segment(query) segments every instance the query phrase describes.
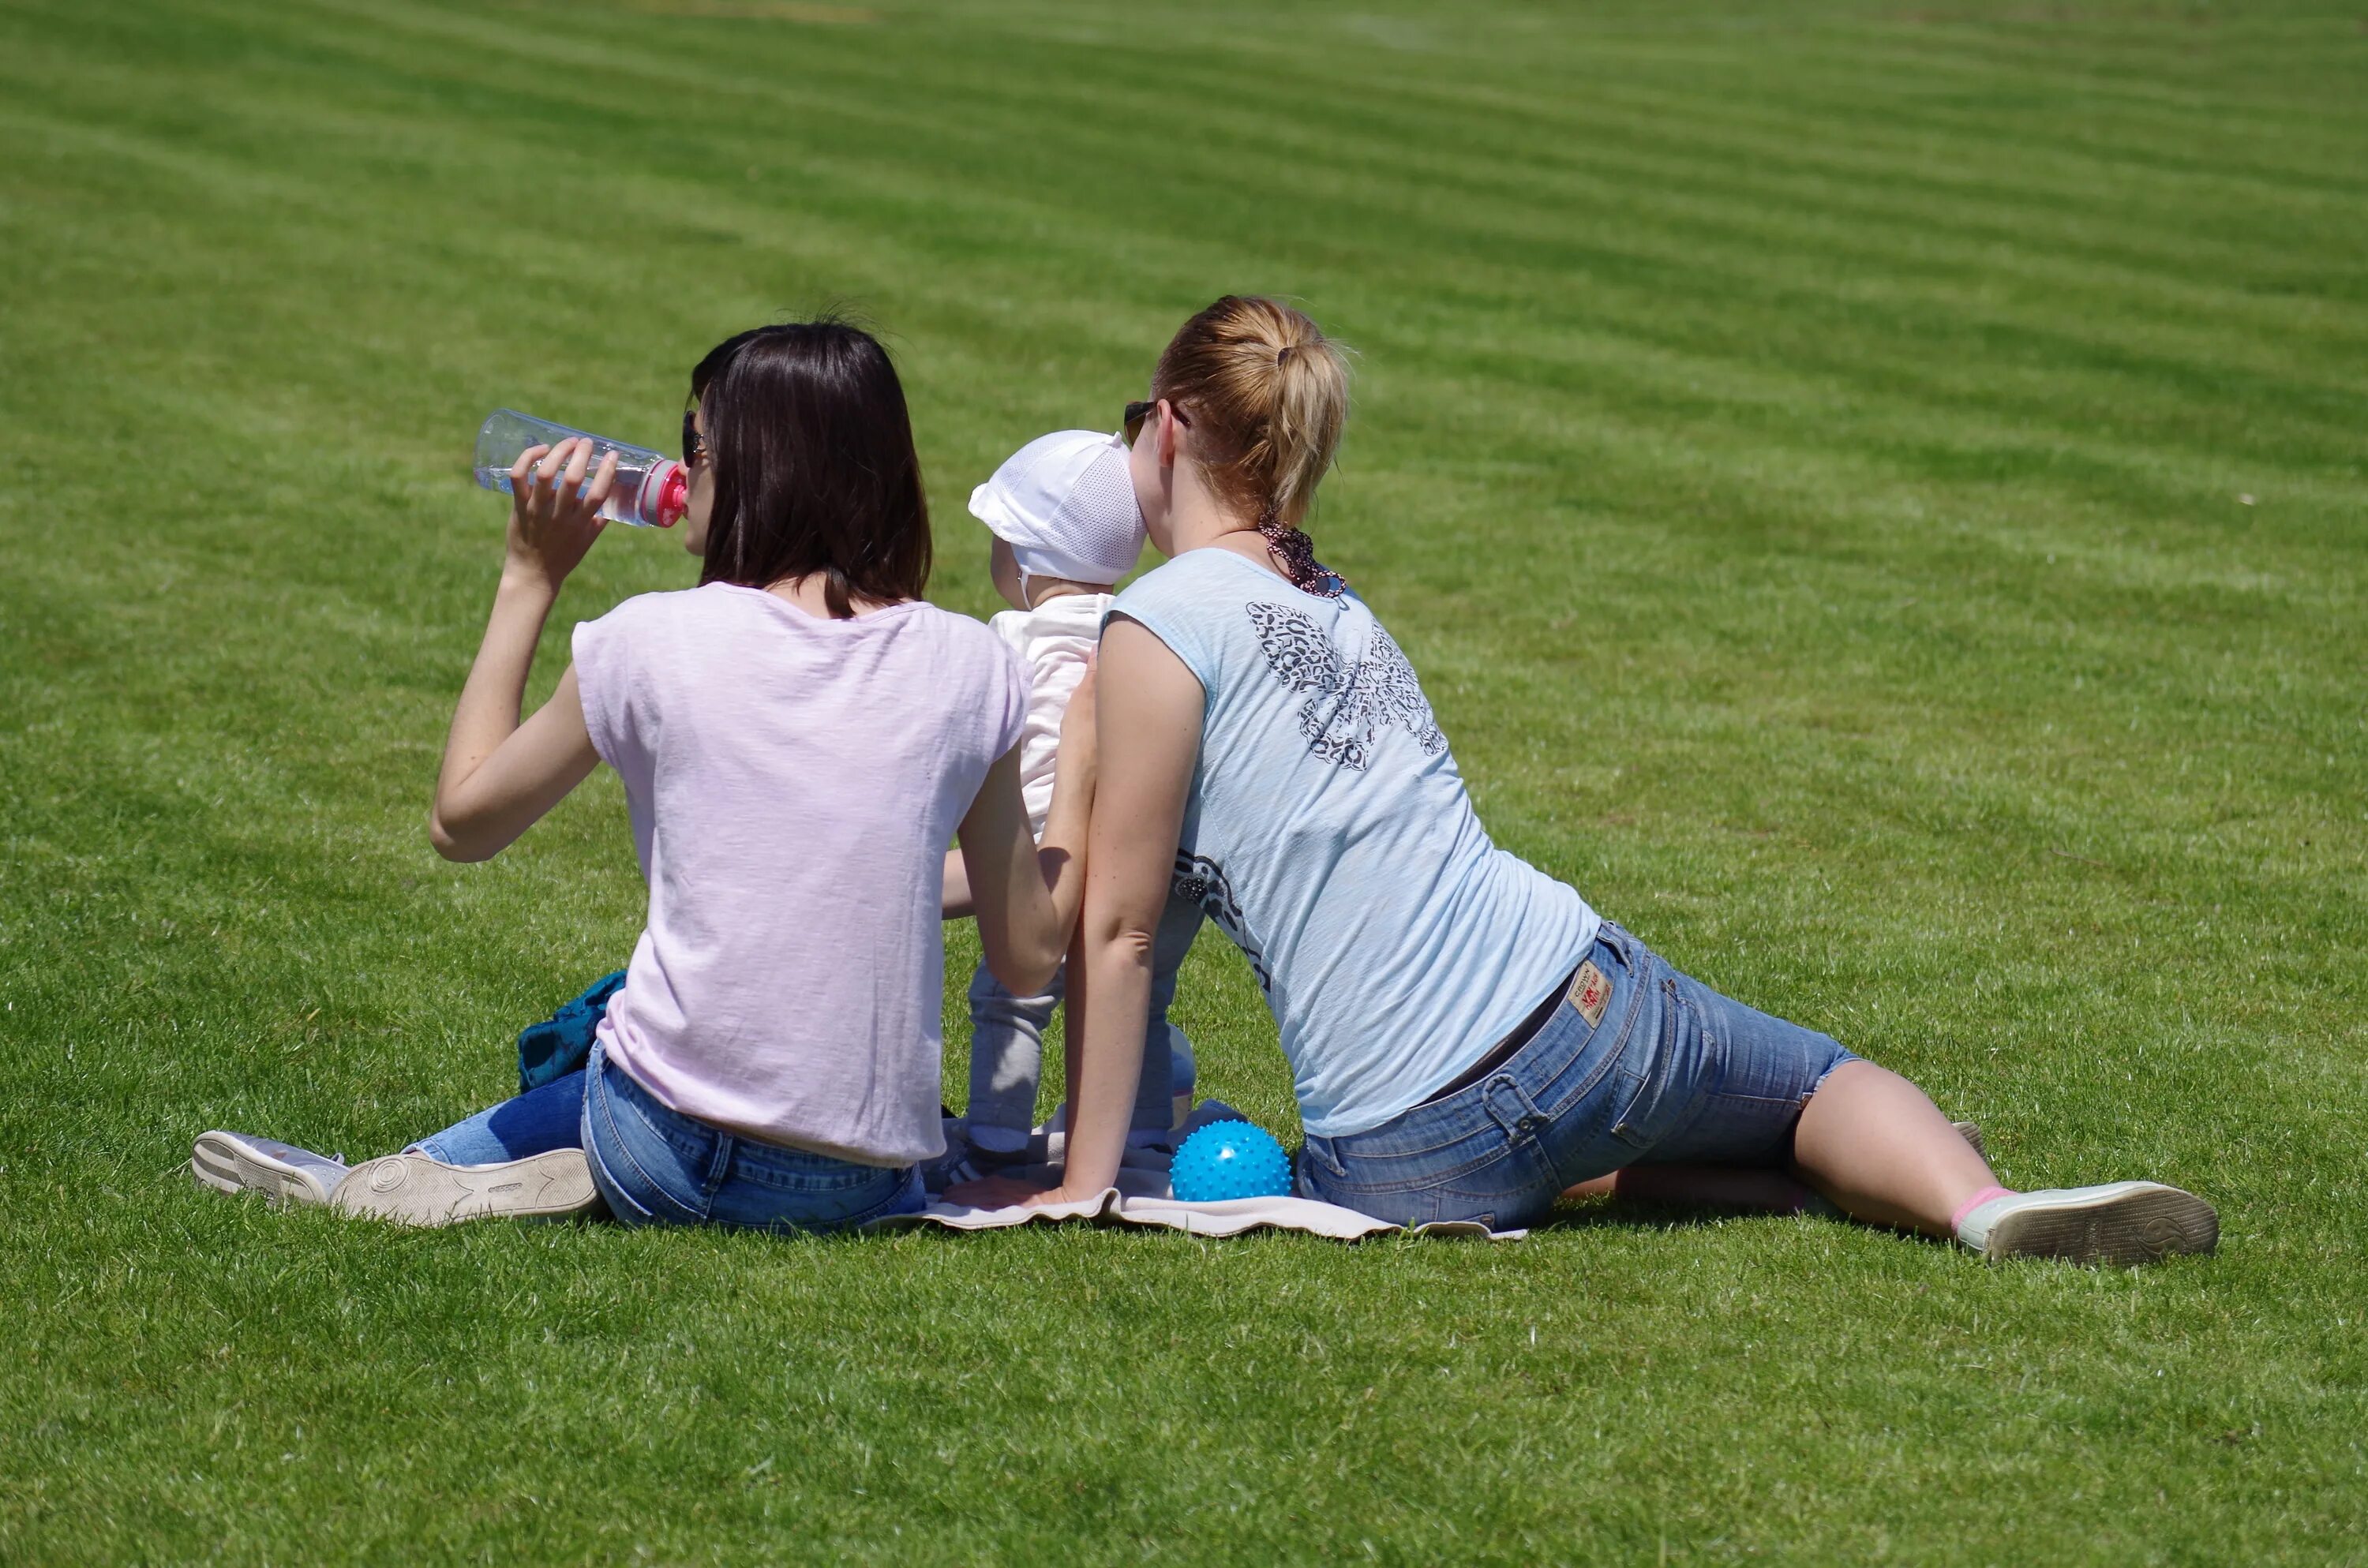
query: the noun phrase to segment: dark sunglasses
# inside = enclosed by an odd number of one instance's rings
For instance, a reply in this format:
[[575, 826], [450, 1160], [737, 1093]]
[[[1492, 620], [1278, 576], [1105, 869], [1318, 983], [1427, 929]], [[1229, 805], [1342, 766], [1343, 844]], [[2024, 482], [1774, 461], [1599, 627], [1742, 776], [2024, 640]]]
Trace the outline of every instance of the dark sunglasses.
[[682, 445], [685, 464], [689, 465], [700, 463], [710, 456], [710, 449], [707, 442], [698, 430], [696, 425], [697, 410], [685, 411], [682, 426]]
[[[1124, 407], [1123, 428], [1126, 440], [1131, 445], [1137, 439], [1142, 426], [1159, 405], [1160, 399], [1129, 402]], [[1190, 422], [1179, 408], [1170, 403], [1171, 413], [1178, 424], [1190, 427]]]

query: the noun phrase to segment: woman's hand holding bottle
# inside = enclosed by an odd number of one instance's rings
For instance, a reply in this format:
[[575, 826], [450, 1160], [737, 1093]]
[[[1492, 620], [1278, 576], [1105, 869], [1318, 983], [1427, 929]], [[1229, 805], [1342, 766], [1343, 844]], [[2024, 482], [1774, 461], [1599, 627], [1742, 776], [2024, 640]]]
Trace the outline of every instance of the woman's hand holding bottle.
[[619, 458], [611, 451], [594, 471], [588, 465], [594, 444], [589, 438], [571, 437], [551, 447], [531, 447], [522, 452], [510, 470], [512, 508], [507, 531], [503, 575], [506, 582], [542, 588], [554, 595], [607, 525], [599, 514], [613, 486]]

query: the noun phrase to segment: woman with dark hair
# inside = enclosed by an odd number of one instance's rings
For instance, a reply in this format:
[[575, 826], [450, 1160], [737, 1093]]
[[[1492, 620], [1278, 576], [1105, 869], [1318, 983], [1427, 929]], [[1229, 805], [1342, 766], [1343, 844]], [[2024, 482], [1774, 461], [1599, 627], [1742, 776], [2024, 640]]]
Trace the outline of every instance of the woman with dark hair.
[[[1812, 1030], [1753, 1009], [1682, 973], [1564, 886], [1489, 842], [1412, 667], [1370, 608], [1316, 559], [1302, 524], [1339, 441], [1348, 405], [1346, 359], [1307, 316], [1275, 301], [1225, 297], [1185, 323], [1158, 360], [1146, 398], [1126, 409], [1135, 488], [1152, 542], [1171, 558], [1117, 598], [1100, 639], [1101, 754], [1079, 961], [1070, 963], [1076, 1063], [1063, 1200], [1094, 1198], [1115, 1179], [1144, 1040], [1153, 932], [1172, 892], [1197, 901], [1248, 957], [1280, 1027], [1307, 1135], [1298, 1174], [1303, 1193], [1400, 1223], [1473, 1219], [1505, 1228], [1534, 1222], [1565, 1190], [1622, 1169], [1667, 1193], [1750, 1191], [1747, 1172], [1802, 1181], [1850, 1216], [1955, 1239], [1990, 1257], [2037, 1254], [2123, 1264], [2213, 1248], [2217, 1220], [2202, 1199], [2151, 1181], [2013, 1194], [1917, 1086]], [[990, 1203], [1024, 1196], [1010, 1183], [980, 1183], [955, 1195]]]
[[931, 538], [905, 398], [887, 354], [863, 331], [827, 321], [760, 328], [721, 344], [694, 373], [685, 543], [703, 562], [698, 588], [637, 597], [574, 631], [574, 659], [548, 702], [521, 723], [518, 710], [537, 641], [561, 585], [598, 536], [614, 460], [587, 473], [588, 444], [573, 440], [518, 459], [504, 565], [486, 634], [454, 714], [431, 817], [431, 841], [450, 859], [496, 855], [605, 761], [622, 777], [650, 908], [623, 983], [602, 1017], [588, 1066], [352, 1170], [289, 1144], [219, 1131], [199, 1139], [193, 1165], [211, 1184], [429, 1225], [485, 1215], [560, 1216], [606, 1205], [622, 1221], [827, 1230], [922, 1206], [916, 1164], [939, 1154], [944, 845], [958, 838], [989, 968], [1016, 994], [1040, 991], [1063, 958], [1081, 896], [1080, 854], [1093, 786], [1092, 702], [1073, 702], [1041, 850], [1022, 801], [1018, 758], [1029, 680], [1016, 657], [980, 622], [923, 603]]

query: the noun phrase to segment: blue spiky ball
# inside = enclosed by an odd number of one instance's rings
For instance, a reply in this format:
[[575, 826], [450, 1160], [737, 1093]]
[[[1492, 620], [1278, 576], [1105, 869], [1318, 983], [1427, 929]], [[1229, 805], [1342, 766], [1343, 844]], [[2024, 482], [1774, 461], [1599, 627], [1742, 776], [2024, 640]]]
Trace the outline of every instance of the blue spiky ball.
[[1263, 1129], [1245, 1120], [1232, 1119], [1210, 1123], [1190, 1133], [1178, 1149], [1170, 1169], [1172, 1192], [1178, 1201], [1211, 1202], [1235, 1199], [1291, 1196], [1293, 1189], [1290, 1162], [1277, 1141]]

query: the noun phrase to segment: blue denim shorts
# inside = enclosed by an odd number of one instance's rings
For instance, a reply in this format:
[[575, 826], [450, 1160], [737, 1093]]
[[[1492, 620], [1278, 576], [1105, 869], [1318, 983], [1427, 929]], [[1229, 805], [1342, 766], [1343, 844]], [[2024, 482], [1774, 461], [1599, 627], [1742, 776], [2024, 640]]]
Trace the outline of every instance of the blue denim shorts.
[[1501, 1229], [1534, 1223], [1571, 1185], [1631, 1165], [1658, 1162], [1775, 1167], [1790, 1163], [1793, 1132], [1808, 1098], [1836, 1067], [1856, 1057], [1830, 1038], [1736, 1003], [1671, 968], [1629, 933], [1606, 922], [1586, 959], [1610, 984], [1597, 1024], [1567, 995], [1523, 1048], [1477, 1082], [1360, 1133], [1306, 1139], [1298, 1167], [1301, 1194], [1407, 1226], [1452, 1220], [1478, 1221]]

